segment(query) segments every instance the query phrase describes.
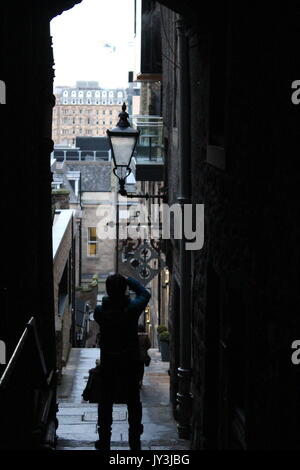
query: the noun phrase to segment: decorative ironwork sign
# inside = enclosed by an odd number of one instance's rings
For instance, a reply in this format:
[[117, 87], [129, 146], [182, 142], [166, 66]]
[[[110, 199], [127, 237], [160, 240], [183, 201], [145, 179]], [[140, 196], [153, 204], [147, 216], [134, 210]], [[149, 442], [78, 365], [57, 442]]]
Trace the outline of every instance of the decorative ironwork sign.
[[129, 239], [123, 241], [121, 249], [124, 253], [124, 258], [120, 266], [122, 273], [133, 277], [139, 280], [143, 285], [147, 285], [165, 266], [165, 262], [161, 257], [160, 242], [156, 240], [135, 240]]

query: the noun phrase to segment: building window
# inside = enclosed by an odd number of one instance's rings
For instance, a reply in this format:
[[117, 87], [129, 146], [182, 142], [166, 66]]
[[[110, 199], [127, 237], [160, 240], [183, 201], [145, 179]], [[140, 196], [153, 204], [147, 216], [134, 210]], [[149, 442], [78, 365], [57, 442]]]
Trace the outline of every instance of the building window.
[[86, 95], [87, 97], [91, 97], [92, 95], [91, 91], [87, 91]]
[[110, 91], [109, 93], [109, 97], [113, 97], [113, 91]]
[[89, 227], [88, 230], [88, 247], [87, 245], [88, 251], [88, 255], [89, 257], [93, 257], [97, 256], [97, 238], [96, 227]]
[[107, 105], [106, 100], [102, 100], [102, 105], [106, 105], [106, 103]]
[[72, 97], [76, 97], [76, 91], [72, 91], [71, 94]]
[[100, 91], [96, 91], [95, 94], [96, 97], [100, 97]]

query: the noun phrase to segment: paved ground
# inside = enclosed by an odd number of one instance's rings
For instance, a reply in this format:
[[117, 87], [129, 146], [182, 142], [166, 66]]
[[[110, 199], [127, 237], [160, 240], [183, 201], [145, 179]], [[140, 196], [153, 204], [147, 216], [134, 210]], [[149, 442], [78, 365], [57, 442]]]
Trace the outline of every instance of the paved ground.
[[[87, 403], [82, 400], [81, 394], [87, 380], [89, 368], [94, 367], [96, 359], [99, 358], [99, 349], [93, 348], [73, 349], [63, 376], [62, 384], [58, 388], [59, 411], [58, 415], [59, 425], [57, 432], [58, 437], [57, 450], [94, 450], [94, 441], [98, 438], [96, 425], [97, 421], [97, 405]], [[143, 415], [144, 433], [142, 437], [142, 450], [189, 450], [189, 441], [178, 439], [176, 424], [173, 418], [169, 401], [169, 380], [168, 371], [169, 363], [161, 362], [160, 353], [155, 349], [150, 349], [152, 360], [149, 368], [145, 368], [144, 385], [140, 395], [143, 403]], [[115, 405], [113, 415], [112, 441], [111, 450], [129, 450], [127, 439], [128, 435], [127, 410], [126, 405]]]

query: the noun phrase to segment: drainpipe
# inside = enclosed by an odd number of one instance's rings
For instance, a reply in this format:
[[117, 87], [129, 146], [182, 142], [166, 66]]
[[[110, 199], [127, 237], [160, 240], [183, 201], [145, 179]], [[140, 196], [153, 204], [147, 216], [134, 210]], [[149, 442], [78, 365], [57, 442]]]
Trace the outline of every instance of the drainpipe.
[[80, 200], [79, 205], [81, 213], [79, 224], [79, 286], [81, 286], [82, 282], [82, 181], [81, 174], [80, 172], [79, 187], [79, 192]]
[[191, 368], [191, 252], [186, 250], [186, 241], [184, 231], [184, 216], [185, 204], [190, 204], [191, 200], [190, 189], [191, 185], [190, 174], [191, 165], [190, 160], [190, 104], [189, 73], [188, 46], [185, 23], [182, 17], [178, 16], [176, 23], [177, 36], [178, 40], [178, 56], [179, 68], [178, 72], [179, 84], [179, 116], [178, 126], [179, 148], [180, 188], [177, 200], [181, 207], [182, 211], [182, 224], [183, 232], [182, 239], [180, 243], [180, 269], [181, 277], [180, 300], [180, 366], [178, 370], [179, 383], [177, 397], [177, 410], [178, 432], [180, 438], [185, 439], [190, 439], [191, 429], [191, 422], [192, 400], [190, 391], [191, 377], [192, 373]]
[[116, 190], [116, 232], [116, 250], [115, 267], [116, 265], [115, 272], [118, 273], [119, 273], [119, 202], [118, 191]]

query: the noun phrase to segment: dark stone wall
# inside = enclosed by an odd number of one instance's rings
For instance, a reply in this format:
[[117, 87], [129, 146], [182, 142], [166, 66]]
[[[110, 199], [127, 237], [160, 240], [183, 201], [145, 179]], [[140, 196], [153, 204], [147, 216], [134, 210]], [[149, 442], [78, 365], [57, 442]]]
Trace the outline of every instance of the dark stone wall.
[[[51, 204], [51, 179], [49, 155], [52, 149], [51, 132], [51, 116], [54, 103], [52, 91], [53, 69], [53, 61], [49, 26], [49, 22], [40, 3], [32, 1], [19, 4], [17, 16], [15, 6], [4, 2], [0, 19], [1, 43], [1, 78], [5, 81], [7, 94], [6, 105], [1, 106], [1, 124], [3, 145], [1, 154], [2, 170], [2, 190], [3, 218], [5, 222], [2, 229], [3, 243], [7, 247], [1, 267], [1, 284], [9, 305], [7, 310], [2, 309], [1, 322], [2, 337], [7, 343], [9, 358], [25, 327], [26, 321], [32, 316], [36, 316], [43, 346], [49, 366], [55, 364], [54, 343], [52, 276], [52, 254], [51, 227], [52, 223]], [[8, 175], [15, 174], [13, 182]]]
[[[41, 348], [44, 355], [47, 374], [56, 370], [53, 288], [52, 222], [50, 156], [53, 146], [51, 134], [52, 108], [54, 104], [53, 87], [53, 60], [50, 33], [50, 14], [61, 13], [65, 7], [70, 8], [75, 2], [67, 1], [41, 2], [30, 0], [16, 5], [10, 2], [1, 3], [0, 28], [0, 79], [6, 83], [6, 104], [0, 106], [1, 136], [1, 212], [2, 216], [1, 235], [3, 250], [0, 266], [1, 307], [0, 324], [0, 337], [7, 345], [7, 362], [16, 347], [29, 319], [35, 316]], [[36, 345], [31, 332], [11, 374], [8, 385], [0, 390], [1, 448], [30, 448], [39, 446], [46, 431], [44, 423], [33, 436], [33, 429], [44, 410], [46, 395], [49, 407], [48, 422], [55, 419], [56, 402], [54, 381], [51, 382], [52, 396], [49, 390], [39, 395], [35, 392], [41, 385], [41, 367]]]
[[[294, 4], [275, 6], [271, 11], [254, 5], [248, 6], [225, 1], [221, 16], [210, 16], [205, 24], [187, 21], [187, 38], [190, 69], [191, 169], [193, 203], [205, 203], [205, 247], [199, 252], [193, 253], [192, 317], [193, 399], [192, 434], [192, 448], [220, 448], [277, 449], [298, 447], [299, 433], [296, 423], [299, 418], [299, 374], [291, 362], [291, 343], [300, 335], [298, 274], [299, 270], [299, 225], [297, 221], [297, 189], [299, 176], [295, 159], [299, 146], [296, 129], [297, 113], [290, 100], [290, 87], [297, 74], [295, 41], [300, 36], [296, 18], [300, 8]], [[163, 33], [163, 113], [165, 124], [165, 138], [168, 143], [168, 172], [169, 202], [176, 200], [180, 175], [178, 170], [177, 119], [186, 119], [177, 105], [178, 85], [176, 78], [176, 44], [174, 29], [175, 13], [162, 7], [162, 20], [167, 36]], [[220, 127], [219, 144], [225, 149], [226, 161], [225, 171], [206, 163], [208, 145], [213, 144]], [[179, 255], [174, 244], [172, 264], [176, 266]], [[171, 294], [170, 327], [175, 325]], [[174, 382], [175, 368], [170, 362]]]

